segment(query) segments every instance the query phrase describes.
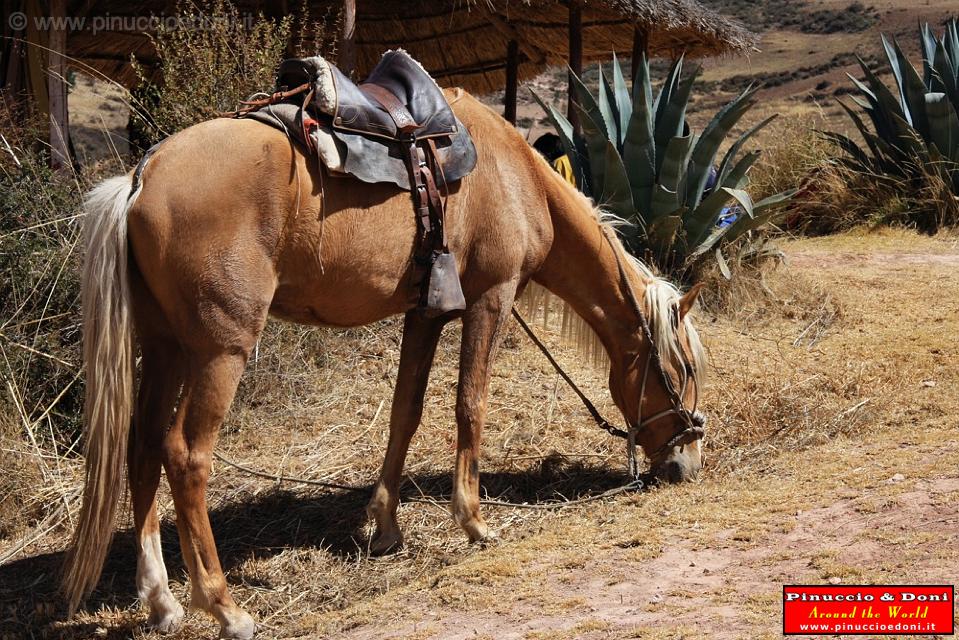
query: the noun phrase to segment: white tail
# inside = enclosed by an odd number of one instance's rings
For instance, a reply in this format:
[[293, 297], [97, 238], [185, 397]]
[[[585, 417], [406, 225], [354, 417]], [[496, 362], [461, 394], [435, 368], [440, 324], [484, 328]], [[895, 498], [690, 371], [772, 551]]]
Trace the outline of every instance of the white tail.
[[84, 239], [86, 252], [82, 278], [83, 354], [86, 377], [85, 413], [86, 439], [85, 449], [86, 469], [83, 502], [62, 582], [71, 615], [99, 580], [112, 537], [118, 505], [125, 491], [125, 469], [133, 399], [134, 361], [128, 266], [127, 213], [137, 194], [131, 194], [131, 176], [113, 177], [101, 183], [88, 194], [85, 201]]

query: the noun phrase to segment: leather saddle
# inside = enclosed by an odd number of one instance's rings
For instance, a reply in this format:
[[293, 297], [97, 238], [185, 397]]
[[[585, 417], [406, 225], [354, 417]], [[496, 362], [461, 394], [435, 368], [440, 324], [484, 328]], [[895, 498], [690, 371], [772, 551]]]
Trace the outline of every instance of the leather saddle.
[[[421, 141], [432, 140], [441, 170], [435, 178], [440, 186], [457, 181], [471, 172], [476, 162], [476, 151], [469, 134], [454, 115], [443, 92], [419, 63], [402, 50], [386, 52], [364, 83], [355, 84], [337, 68], [320, 57], [285, 60], [278, 69], [276, 92], [290, 92], [306, 85], [310, 88], [307, 105], [300, 96], [285, 98], [270, 109], [260, 109], [248, 115], [274, 126], [286, 127], [292, 135], [309, 148], [318, 149], [328, 169], [349, 175], [368, 183], [392, 183], [407, 191], [411, 189], [405, 154], [399, 142], [412, 136]], [[384, 89], [404, 106], [412, 121], [404, 124], [416, 126], [403, 132], [381, 101]], [[310, 115], [318, 128], [313, 131]]]
[[364, 83], [356, 84], [321, 57], [285, 60], [279, 67], [275, 92], [267, 98], [247, 102], [233, 117], [249, 117], [281, 129], [312, 151], [331, 173], [345, 173], [367, 183], [389, 182], [411, 192], [419, 232], [414, 262], [423, 275], [419, 283], [419, 307], [431, 316], [466, 308], [454, 255], [447, 249], [444, 202], [439, 190], [469, 174], [476, 164], [476, 151], [469, 134], [455, 116], [442, 90], [417, 61], [401, 50], [386, 52]]

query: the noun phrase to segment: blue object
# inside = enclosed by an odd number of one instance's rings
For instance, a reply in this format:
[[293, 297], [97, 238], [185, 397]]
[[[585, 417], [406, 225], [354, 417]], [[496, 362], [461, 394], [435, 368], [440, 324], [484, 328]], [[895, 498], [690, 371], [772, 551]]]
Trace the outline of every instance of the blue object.
[[737, 206], [733, 207], [725, 207], [721, 212], [716, 224], [717, 228], [723, 228], [731, 225], [738, 219], [740, 212], [740, 207]]

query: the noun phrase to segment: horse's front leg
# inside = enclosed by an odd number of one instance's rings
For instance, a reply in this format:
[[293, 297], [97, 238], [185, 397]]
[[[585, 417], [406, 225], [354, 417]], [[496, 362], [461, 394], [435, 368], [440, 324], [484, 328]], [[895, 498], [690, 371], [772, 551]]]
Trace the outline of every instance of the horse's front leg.
[[518, 283], [510, 281], [491, 288], [470, 304], [464, 314], [456, 411], [457, 429], [457, 449], [451, 511], [456, 521], [466, 532], [471, 542], [481, 541], [490, 537], [490, 533], [480, 513], [479, 506], [479, 462], [481, 435], [485, 423], [489, 380], [492, 362], [503, 335], [516, 293]]
[[410, 441], [420, 422], [423, 409], [423, 401], [436, 347], [446, 320], [425, 318], [416, 309], [406, 313], [398, 375], [391, 409], [389, 443], [380, 475], [367, 509], [370, 518], [375, 522], [376, 528], [370, 551], [375, 554], [383, 554], [402, 546], [402, 535], [396, 519], [399, 485]]

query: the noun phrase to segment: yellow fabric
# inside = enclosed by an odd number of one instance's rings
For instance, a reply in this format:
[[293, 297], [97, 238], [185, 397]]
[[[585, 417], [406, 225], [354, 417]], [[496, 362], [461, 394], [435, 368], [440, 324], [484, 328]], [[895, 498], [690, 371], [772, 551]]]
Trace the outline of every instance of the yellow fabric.
[[556, 171], [568, 182], [572, 185], [576, 186], [575, 178], [573, 172], [571, 164], [567, 155], [562, 155], [554, 161], [553, 166]]

